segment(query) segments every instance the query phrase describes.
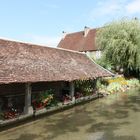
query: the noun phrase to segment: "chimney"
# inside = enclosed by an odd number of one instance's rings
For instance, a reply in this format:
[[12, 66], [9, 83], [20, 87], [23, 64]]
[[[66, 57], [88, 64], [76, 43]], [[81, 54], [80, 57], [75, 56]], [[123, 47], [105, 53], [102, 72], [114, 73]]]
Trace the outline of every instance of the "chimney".
[[67, 34], [67, 32], [63, 31], [62, 32], [62, 39], [64, 39]]
[[84, 37], [86, 37], [87, 36], [89, 31], [90, 31], [90, 28], [86, 26], [84, 28]]

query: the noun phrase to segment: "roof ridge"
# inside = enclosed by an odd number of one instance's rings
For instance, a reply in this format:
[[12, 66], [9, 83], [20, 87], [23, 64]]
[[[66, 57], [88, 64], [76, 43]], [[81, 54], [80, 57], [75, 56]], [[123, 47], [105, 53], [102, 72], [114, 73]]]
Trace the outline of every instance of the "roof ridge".
[[7, 41], [15, 43], [20, 43], [29, 45], [33, 45], [38, 46], [47, 47], [52, 48], [50, 47], [45, 45], [37, 44], [29, 42], [19, 40], [6, 38], [0, 37], [0, 40]]
[[[66, 36], [71, 34], [75, 34], [80, 33], [85, 31], [83, 30], [80, 31], [72, 32], [66, 34]], [[99, 28], [97, 28], [90, 28], [90, 30], [95, 30]]]

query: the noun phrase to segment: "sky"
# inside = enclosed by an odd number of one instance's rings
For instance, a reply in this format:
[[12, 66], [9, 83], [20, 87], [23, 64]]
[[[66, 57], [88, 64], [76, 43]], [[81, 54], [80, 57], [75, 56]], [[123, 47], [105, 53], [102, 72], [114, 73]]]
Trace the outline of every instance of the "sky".
[[75, 32], [83, 30], [85, 26], [92, 28], [100, 27], [112, 21], [117, 20], [123, 18], [133, 18], [135, 17], [140, 18], [140, 0], [68, 0], [12, 0], [0, 0], [0, 38], [3, 38], [12, 40], [16, 40], [24, 42], [28, 42], [36, 44], [46, 45], [52, 47], [56, 47], [62, 36], [62, 30], [68, 33]]

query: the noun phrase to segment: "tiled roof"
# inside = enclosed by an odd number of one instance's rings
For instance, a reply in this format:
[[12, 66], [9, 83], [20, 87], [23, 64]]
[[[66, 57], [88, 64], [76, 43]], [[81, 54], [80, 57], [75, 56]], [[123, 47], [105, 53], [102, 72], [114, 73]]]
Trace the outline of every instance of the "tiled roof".
[[96, 30], [98, 29], [90, 29], [86, 37], [84, 35], [84, 31], [72, 33], [66, 35], [64, 39], [63, 37], [57, 47], [60, 48], [62, 48], [72, 50], [83, 52], [84, 50], [84, 52], [87, 51], [96, 51], [97, 49], [96, 44], [95, 46], [95, 42]]
[[33, 82], [44, 81], [71, 81], [79, 79], [94, 79], [98, 77], [106, 76], [110, 76], [111, 74], [91, 61], [85, 54], [77, 52], [69, 51], [61, 49], [53, 48], [25, 43], [18, 42], [0, 39], [0, 84], [9, 83]]

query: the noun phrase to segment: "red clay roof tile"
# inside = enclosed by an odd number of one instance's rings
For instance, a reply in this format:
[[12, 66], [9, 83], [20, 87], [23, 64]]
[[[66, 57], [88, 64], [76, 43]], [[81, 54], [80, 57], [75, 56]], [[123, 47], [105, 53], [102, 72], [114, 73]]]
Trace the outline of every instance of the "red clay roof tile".
[[31, 44], [12, 41], [0, 39], [0, 84], [9, 83], [33, 82], [46, 81], [71, 81], [79, 79], [94, 79], [98, 77], [106, 76], [110, 76], [111, 74], [91, 61], [85, 54], [76, 52], [69, 51], [61, 49], [51, 48], [43, 46], [35, 45]]
[[95, 46], [95, 42], [96, 30], [98, 29], [90, 29], [86, 37], [84, 37], [84, 31], [72, 33], [66, 35], [64, 39], [61, 39], [61, 40], [57, 47], [60, 48], [62, 48], [72, 50], [83, 52], [84, 50], [84, 52], [89, 51], [96, 51], [97, 49], [96, 44]]

